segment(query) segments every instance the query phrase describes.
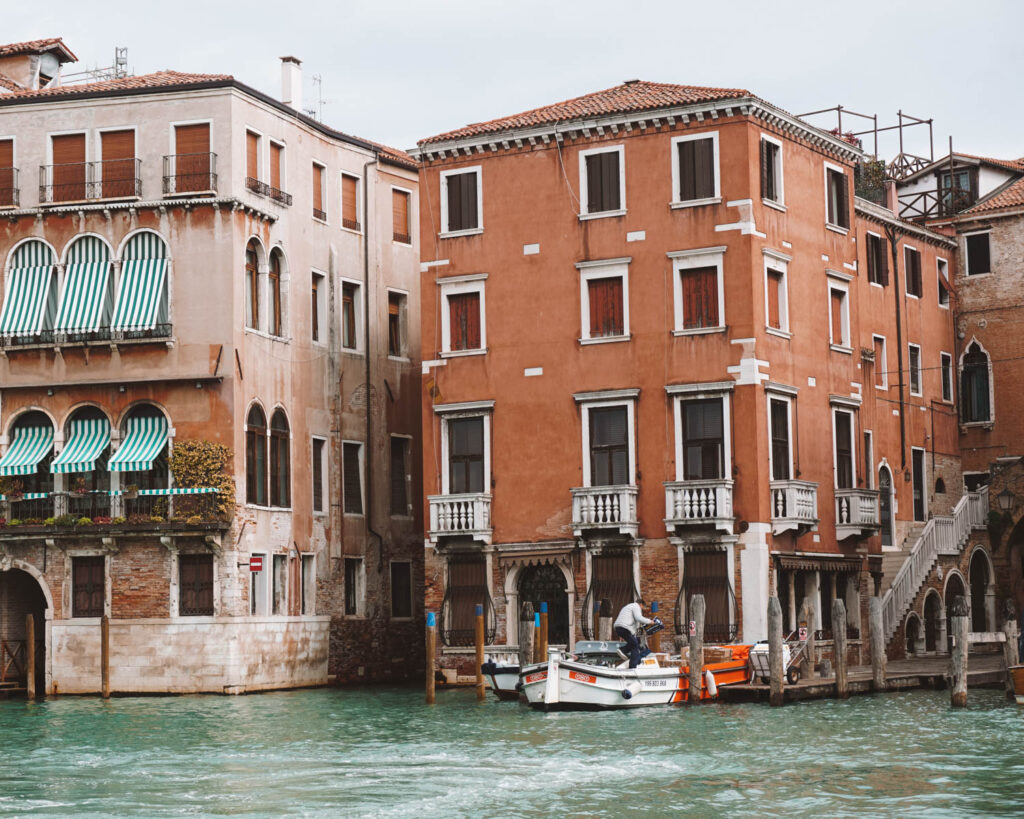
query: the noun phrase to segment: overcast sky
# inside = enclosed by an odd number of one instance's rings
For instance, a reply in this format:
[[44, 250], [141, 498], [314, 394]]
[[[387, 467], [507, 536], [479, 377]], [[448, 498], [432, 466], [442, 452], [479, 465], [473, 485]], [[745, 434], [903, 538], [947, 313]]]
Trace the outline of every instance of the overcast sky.
[[[831, 0], [712, 0], [705, 2], [534, 0], [451, 0], [285, 0], [141, 2], [114, 16], [105, 7], [69, 0], [4, 4], [0, 34], [4, 43], [60, 35], [80, 59], [79, 68], [110, 65], [115, 45], [127, 46], [130, 69], [139, 74], [162, 69], [227, 74], [276, 97], [280, 97], [280, 56], [292, 54], [303, 60], [306, 108], [315, 103], [312, 75], [322, 76], [323, 121], [341, 130], [403, 148], [436, 133], [606, 88], [631, 78], [682, 84], [744, 88], [795, 114], [839, 104], [859, 112], [879, 114], [881, 125], [895, 122], [897, 109], [935, 121], [935, 156], [944, 155], [951, 133], [956, 151], [1007, 158], [1024, 156], [1024, 115], [1019, 104], [1024, 50], [1020, 43], [1024, 4], [1018, 0], [835, 2]], [[907, 131], [907, 151], [928, 154], [927, 127]], [[895, 139], [879, 149], [884, 157], [896, 153]]]

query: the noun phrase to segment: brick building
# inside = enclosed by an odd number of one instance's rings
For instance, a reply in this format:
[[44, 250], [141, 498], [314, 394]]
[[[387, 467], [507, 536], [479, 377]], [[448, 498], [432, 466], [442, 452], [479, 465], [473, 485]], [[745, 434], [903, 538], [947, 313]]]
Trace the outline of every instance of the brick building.
[[[883, 550], [899, 551], [930, 517], [978, 507], [961, 494], [953, 372], [954, 338], [948, 279], [956, 263], [956, 242], [853, 195], [859, 147], [810, 125], [745, 91], [631, 81], [605, 91], [431, 137], [419, 143], [423, 261], [421, 265], [424, 489], [427, 496], [426, 607], [440, 612], [443, 664], [467, 666], [474, 603], [486, 604], [489, 643], [512, 646], [521, 602], [548, 602], [552, 645], [595, 634], [595, 606], [607, 599], [615, 609], [636, 594], [657, 603], [668, 626], [681, 633], [691, 595], [705, 595], [710, 640], [764, 639], [768, 596], [778, 591], [788, 628], [795, 628], [801, 600], [812, 601], [815, 627], [829, 638], [831, 600], [844, 598], [858, 639], [869, 595], [883, 591]], [[887, 594], [887, 628], [895, 634], [915, 599], [909, 588]]]
[[[421, 572], [418, 457], [411, 444], [419, 429], [416, 168], [407, 155], [327, 127], [302, 113], [300, 61], [284, 57], [282, 102], [226, 76], [163, 72], [63, 84], [60, 67], [76, 58], [59, 39], [0, 46], [0, 475], [5, 493], [0, 531], [0, 636], [17, 650], [27, 612], [35, 613], [40, 683], [47, 691], [94, 692], [101, 683], [101, 618], [110, 618], [110, 685], [115, 692], [236, 691], [390, 677], [408, 672], [409, 640], [419, 633]], [[224, 474], [210, 468], [211, 444], [226, 447]]]

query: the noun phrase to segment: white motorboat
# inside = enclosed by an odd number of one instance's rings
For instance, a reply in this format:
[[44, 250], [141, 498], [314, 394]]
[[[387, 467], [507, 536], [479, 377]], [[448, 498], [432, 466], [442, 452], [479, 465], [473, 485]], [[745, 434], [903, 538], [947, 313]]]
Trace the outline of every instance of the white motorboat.
[[503, 660], [490, 660], [482, 664], [481, 671], [489, 683], [492, 691], [500, 700], [517, 700], [519, 696], [518, 684], [520, 677], [520, 664], [507, 659]]

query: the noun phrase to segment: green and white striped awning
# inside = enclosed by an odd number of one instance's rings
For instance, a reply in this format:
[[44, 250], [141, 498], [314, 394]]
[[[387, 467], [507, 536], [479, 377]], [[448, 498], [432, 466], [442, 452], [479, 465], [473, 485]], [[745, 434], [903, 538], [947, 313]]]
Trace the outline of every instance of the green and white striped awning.
[[147, 471], [152, 469], [154, 461], [166, 447], [168, 435], [166, 420], [162, 417], [134, 417], [127, 420], [125, 439], [109, 462], [108, 469], [113, 472]]
[[[185, 495], [208, 494], [216, 493], [221, 491], [217, 488], [204, 487], [200, 488], [186, 488], [176, 487], [174, 488], [146, 489], [138, 490], [138, 496], [176, 496]], [[110, 491], [111, 495], [115, 496], [125, 494], [123, 490]]]
[[34, 473], [40, 463], [52, 449], [54, 436], [52, 427], [21, 427], [14, 430], [14, 439], [6, 453], [0, 461], [0, 475], [25, 475]]
[[94, 332], [100, 327], [104, 317], [104, 309], [109, 303], [110, 266], [109, 253], [106, 245], [96, 237], [87, 236], [77, 240], [69, 251], [60, 301], [54, 329], [59, 332]]
[[151, 233], [140, 233], [131, 239], [125, 249], [112, 326], [113, 330], [128, 331], [151, 330], [156, 325], [161, 304], [164, 297], [167, 262], [165, 245], [159, 237]]
[[[47, 492], [40, 492], [38, 493], [26, 493], [21, 496], [21, 500], [31, 500], [44, 499], [50, 497], [51, 493]], [[6, 496], [0, 494], [0, 501], [4, 501], [8, 500]]]
[[95, 468], [95, 462], [109, 444], [110, 440], [109, 422], [105, 419], [80, 419], [71, 421], [69, 439], [63, 449], [51, 464], [51, 472], [58, 473], [89, 472]]
[[29, 241], [20, 246], [14, 254], [4, 285], [5, 297], [0, 319], [0, 334], [8, 336], [38, 334], [44, 327], [48, 297], [54, 281], [53, 276], [54, 257], [49, 247], [40, 241]]

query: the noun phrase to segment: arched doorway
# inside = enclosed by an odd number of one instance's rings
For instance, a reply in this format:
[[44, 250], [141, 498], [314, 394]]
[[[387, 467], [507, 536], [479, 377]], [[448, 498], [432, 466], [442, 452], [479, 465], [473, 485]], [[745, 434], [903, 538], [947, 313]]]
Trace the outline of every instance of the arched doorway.
[[933, 591], [926, 596], [924, 607], [925, 650], [931, 652], [937, 651], [941, 627], [940, 618], [942, 617], [941, 602], [937, 592]]
[[27, 676], [26, 615], [33, 614], [35, 638], [35, 694], [42, 697], [45, 693], [45, 645], [47, 600], [41, 587], [32, 575], [20, 569], [13, 569], [0, 572], [0, 665], [6, 682], [17, 681], [23, 687]]
[[907, 617], [905, 628], [905, 652], [907, 656], [913, 655], [918, 650], [920, 641], [921, 622], [916, 613], [912, 612]]
[[539, 611], [541, 602], [548, 603], [548, 644], [553, 645], [567, 645], [569, 641], [569, 607], [565, 576], [557, 566], [551, 564], [530, 565], [522, 569], [519, 579], [518, 588], [520, 606], [526, 602], [532, 603], [535, 611]]
[[982, 549], [976, 549], [970, 561], [969, 574], [971, 614], [971, 627], [972, 631], [980, 632], [989, 631], [988, 614], [988, 593], [991, 580], [989, 565], [987, 557]]
[[[945, 597], [944, 604], [947, 623], [951, 623], [951, 609], [955, 601], [958, 597], [966, 595], [966, 590], [962, 577], [957, 571], [950, 574], [947, 580], [944, 593]], [[952, 653], [952, 633], [950, 629], [947, 629], [947, 652]]]
[[879, 467], [879, 504], [881, 523], [881, 544], [883, 548], [894, 546], [892, 516], [893, 507], [892, 498], [892, 475], [887, 466], [883, 465]]

